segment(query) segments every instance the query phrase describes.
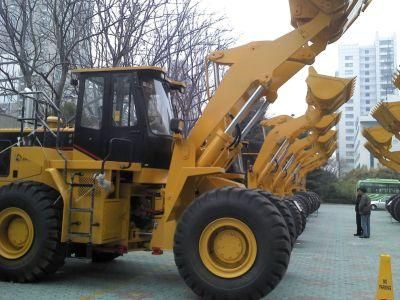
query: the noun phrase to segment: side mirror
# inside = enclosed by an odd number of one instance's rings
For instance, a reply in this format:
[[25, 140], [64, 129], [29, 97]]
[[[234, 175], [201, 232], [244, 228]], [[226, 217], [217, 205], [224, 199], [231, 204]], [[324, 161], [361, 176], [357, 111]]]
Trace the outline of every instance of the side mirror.
[[177, 134], [181, 134], [183, 132], [185, 123], [184, 122], [182, 119], [173, 118], [170, 122], [170, 131]]

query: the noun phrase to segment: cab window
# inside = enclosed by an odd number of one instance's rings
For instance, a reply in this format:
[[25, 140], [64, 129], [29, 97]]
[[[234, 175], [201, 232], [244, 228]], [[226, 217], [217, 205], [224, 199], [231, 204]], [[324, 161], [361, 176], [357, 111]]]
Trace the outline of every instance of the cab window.
[[113, 75], [113, 105], [112, 110], [113, 126], [118, 127], [131, 127], [136, 126], [138, 122], [134, 100], [134, 91], [133, 80], [131, 75]]
[[81, 126], [86, 128], [99, 129], [101, 128], [102, 116], [102, 109], [104, 90], [104, 77], [97, 76], [99, 77], [90, 77], [85, 79], [84, 88], [83, 102], [81, 122]]
[[172, 112], [170, 100], [167, 94], [161, 81], [157, 79], [149, 79], [147, 80], [143, 80], [143, 88], [144, 98], [147, 103], [147, 113], [149, 121], [149, 126], [151, 130], [154, 134], [163, 135], [170, 135], [169, 124], [172, 117]]

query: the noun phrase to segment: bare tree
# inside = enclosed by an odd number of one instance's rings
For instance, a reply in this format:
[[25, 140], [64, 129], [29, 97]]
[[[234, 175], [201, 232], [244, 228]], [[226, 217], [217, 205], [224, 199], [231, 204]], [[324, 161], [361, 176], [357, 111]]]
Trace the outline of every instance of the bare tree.
[[44, 40], [44, 36], [39, 32], [39, 28], [42, 26], [40, 17], [38, 15], [38, 0], [13, 0], [15, 1], [0, 0], [0, 53], [2, 61], [7, 63], [0, 65], [0, 71], [7, 80], [8, 84], [2, 86], [2, 90], [17, 91], [18, 89], [15, 85], [15, 78], [16, 74], [8, 67], [11, 64], [18, 64], [23, 80], [25, 87], [33, 88], [33, 79], [34, 69], [38, 68], [40, 64], [40, 57], [42, 53], [42, 44]]
[[219, 16], [205, 12], [196, 1], [184, 0], [154, 0], [150, 1], [136, 0], [96, 0], [96, 9], [100, 12], [97, 32], [104, 28], [102, 33], [90, 39], [84, 46], [82, 50], [91, 58], [77, 64], [93, 67], [143, 65], [154, 65], [162, 67], [167, 70], [171, 78], [183, 81], [188, 85], [184, 95], [175, 95], [174, 103], [180, 117], [187, 121], [188, 130], [199, 117], [204, 103], [208, 101], [206, 94], [206, 73], [205, 58], [211, 51], [228, 47], [233, 41], [230, 37], [230, 31], [226, 28], [224, 17]]
[[[19, 5], [18, 9], [10, 9], [8, 0], [0, 0], [3, 6], [7, 6], [7, 10], [2, 10], [1, 20], [5, 25], [0, 37], [8, 42], [3, 44], [9, 55], [21, 68], [27, 86], [48, 90], [59, 106], [65, 94], [65, 85], [70, 67], [94, 67], [144, 65], [155, 65], [167, 69], [171, 78], [183, 81], [187, 84], [186, 94], [174, 96], [174, 103], [180, 116], [187, 121], [189, 128], [196, 121], [207, 98], [205, 77], [208, 71], [205, 66], [205, 58], [209, 52], [229, 46], [233, 42], [224, 23], [224, 18], [204, 11], [197, 2], [186, 0], [91, 0], [87, 1], [73, 0], [15, 0]], [[24, 9], [28, 2], [30, 9]], [[31, 80], [34, 74], [37, 81]], [[29, 42], [24, 41], [28, 36]]]

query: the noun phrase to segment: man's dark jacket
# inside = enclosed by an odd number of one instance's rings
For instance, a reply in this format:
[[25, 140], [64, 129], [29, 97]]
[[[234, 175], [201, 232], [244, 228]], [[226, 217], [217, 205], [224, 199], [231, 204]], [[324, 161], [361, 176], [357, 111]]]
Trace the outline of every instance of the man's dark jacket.
[[365, 194], [363, 194], [362, 196], [361, 194], [359, 205], [359, 211], [360, 215], [367, 215], [371, 213], [371, 201], [369, 197]]
[[355, 211], [358, 215], [359, 213], [359, 205], [361, 198], [361, 196], [359, 195], [357, 195], [355, 205]]

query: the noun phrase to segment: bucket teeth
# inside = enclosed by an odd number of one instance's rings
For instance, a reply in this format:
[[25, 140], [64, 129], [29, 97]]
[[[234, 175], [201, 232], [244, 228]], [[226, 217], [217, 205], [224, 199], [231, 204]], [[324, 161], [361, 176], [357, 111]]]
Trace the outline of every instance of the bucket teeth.
[[393, 85], [396, 86], [397, 89], [400, 89], [400, 69], [396, 69], [398, 70], [394, 73], [392, 80]]
[[355, 78], [348, 79], [318, 74], [313, 67], [309, 67], [309, 74], [306, 80], [308, 88], [307, 95], [307, 102], [309, 105], [313, 105], [319, 109], [325, 114], [329, 114], [335, 111], [352, 97], [354, 90]]
[[383, 127], [388, 131], [394, 134], [399, 139], [400, 123], [400, 102], [381, 102], [375, 106], [372, 111], [371, 114], [380, 124]]

